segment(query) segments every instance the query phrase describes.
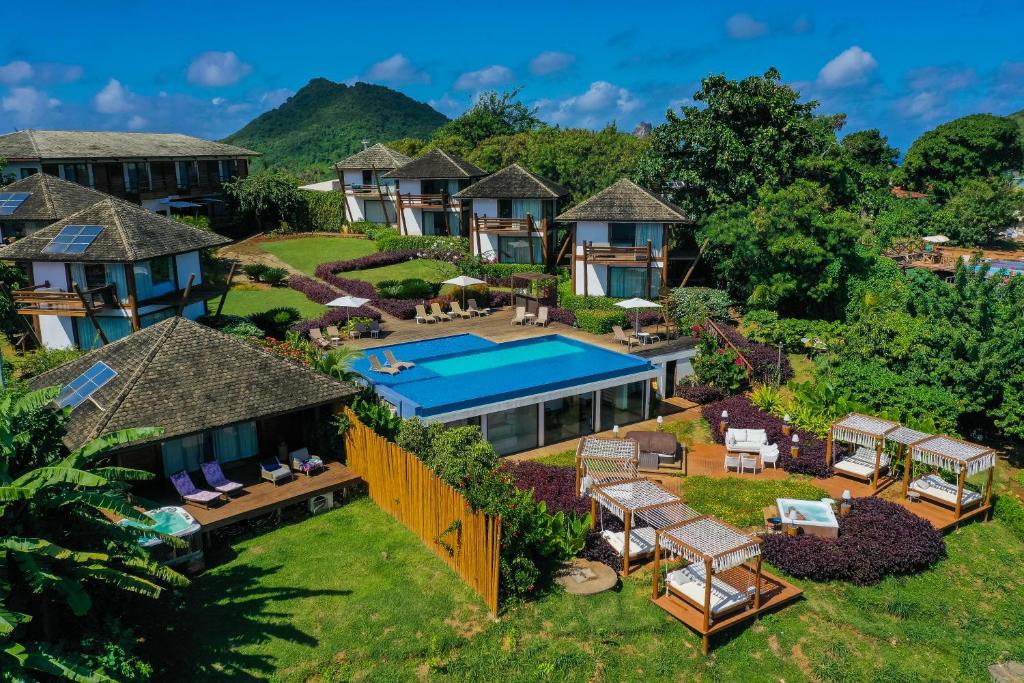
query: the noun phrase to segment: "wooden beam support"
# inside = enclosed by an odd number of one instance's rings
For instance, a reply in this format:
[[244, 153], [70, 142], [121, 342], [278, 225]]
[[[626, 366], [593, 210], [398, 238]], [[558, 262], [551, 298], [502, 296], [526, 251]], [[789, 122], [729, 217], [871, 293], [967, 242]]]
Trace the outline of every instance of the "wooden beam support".
[[195, 277], [195, 273], [191, 273], [187, 282], [186, 287], [180, 300], [177, 308], [176, 315], [181, 316], [187, 303]]
[[627, 508], [624, 512], [624, 540], [623, 545], [624, 549], [623, 558], [623, 576], [628, 576], [630, 569], [630, 539], [631, 511]]
[[681, 288], [686, 286], [694, 271], [710, 241], [709, 239], [705, 239], [700, 247], [693, 263], [688, 270], [680, 286]]
[[659, 596], [660, 562], [661, 564], [660, 541], [660, 534], [656, 530], [655, 535], [655, 544], [653, 565], [652, 600], [656, 600]]
[[106, 345], [110, 342], [93, 314], [92, 307], [85, 297], [81, 290], [77, 284], [72, 285], [74, 291], [78, 296], [85, 310], [86, 315], [92, 324], [103, 346]]

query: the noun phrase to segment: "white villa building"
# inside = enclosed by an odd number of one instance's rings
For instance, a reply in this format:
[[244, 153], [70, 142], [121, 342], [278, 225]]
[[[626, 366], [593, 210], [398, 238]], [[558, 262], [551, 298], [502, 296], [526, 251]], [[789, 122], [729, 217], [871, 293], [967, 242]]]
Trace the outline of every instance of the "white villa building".
[[690, 222], [681, 209], [625, 178], [556, 217], [557, 221], [571, 223], [574, 244], [571, 265], [575, 293], [579, 295], [608, 296], [620, 298], [641, 297], [646, 298], [655, 297], [663, 286], [667, 286], [669, 226]]
[[338, 181], [331, 181], [331, 189], [339, 189], [345, 193], [345, 216], [351, 222], [366, 221], [387, 225], [396, 225], [398, 218], [396, 200], [397, 180], [384, 176], [388, 172], [409, 163], [412, 159], [382, 144], [377, 143], [334, 164], [334, 168], [339, 177]]
[[396, 203], [398, 215], [398, 227], [401, 234], [418, 235], [445, 235], [458, 236], [466, 234], [464, 227], [467, 217], [463, 204], [454, 195], [485, 176], [486, 172], [455, 154], [435, 149], [385, 174], [384, 178], [398, 181]]
[[469, 217], [468, 225], [471, 253], [493, 259], [500, 263], [523, 264], [552, 264], [560, 247], [557, 243], [554, 219], [558, 212], [560, 202], [570, 193], [567, 189], [530, 171], [519, 164], [512, 164], [455, 193], [454, 198], [462, 202]]

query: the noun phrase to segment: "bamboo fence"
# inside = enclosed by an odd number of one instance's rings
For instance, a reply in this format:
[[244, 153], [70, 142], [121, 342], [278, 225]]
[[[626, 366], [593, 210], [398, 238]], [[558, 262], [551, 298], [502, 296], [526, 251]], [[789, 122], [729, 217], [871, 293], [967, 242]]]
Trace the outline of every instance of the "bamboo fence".
[[418, 536], [422, 542], [451, 567], [463, 581], [481, 596], [494, 615], [498, 610], [501, 519], [473, 510], [461, 494], [438, 477], [414, 455], [382, 437], [363, 424], [349, 408], [343, 409], [350, 422], [344, 438], [348, 465], [366, 482], [373, 501]]

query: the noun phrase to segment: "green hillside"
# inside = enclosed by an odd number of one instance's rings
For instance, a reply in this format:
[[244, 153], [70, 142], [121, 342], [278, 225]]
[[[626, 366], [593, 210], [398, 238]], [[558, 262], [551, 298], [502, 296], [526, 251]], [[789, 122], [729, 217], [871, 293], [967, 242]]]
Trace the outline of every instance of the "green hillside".
[[447, 121], [446, 117], [426, 104], [414, 100], [401, 93], [382, 86], [360, 83], [350, 86], [333, 82], [323, 78], [315, 78], [278, 108], [261, 115], [223, 141], [249, 148], [264, 154], [256, 166], [285, 169], [313, 179], [326, 178], [330, 164], [362, 148], [361, 140], [379, 142], [408, 137], [425, 138]]
[[1024, 110], [1022, 110], [1010, 115], [1010, 118], [1014, 119], [1018, 124], [1021, 127], [1022, 135], [1024, 135]]

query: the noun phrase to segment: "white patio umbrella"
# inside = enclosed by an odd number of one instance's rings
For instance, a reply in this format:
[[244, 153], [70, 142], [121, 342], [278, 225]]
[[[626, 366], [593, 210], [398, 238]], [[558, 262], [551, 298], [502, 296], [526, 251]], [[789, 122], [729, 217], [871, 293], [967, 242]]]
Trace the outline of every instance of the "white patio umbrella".
[[462, 289], [462, 305], [465, 306], [465, 292], [467, 287], [480, 284], [487, 284], [483, 281], [469, 276], [461, 275], [444, 281], [443, 284], [448, 284], [458, 286]]
[[350, 313], [349, 309], [357, 309], [369, 302], [369, 299], [368, 299], [346, 295], [333, 300], [326, 305], [329, 307], [341, 307], [346, 309], [346, 321], [349, 320]]
[[940, 244], [945, 243], [950, 241], [950, 238], [944, 235], [933, 235], [929, 236], [926, 236], [922, 238], [923, 241], [935, 244]]
[[629, 310], [635, 310], [634, 332], [639, 332], [639, 312], [641, 309], [660, 308], [660, 304], [641, 298], [632, 298], [617, 303], [614, 305]]

